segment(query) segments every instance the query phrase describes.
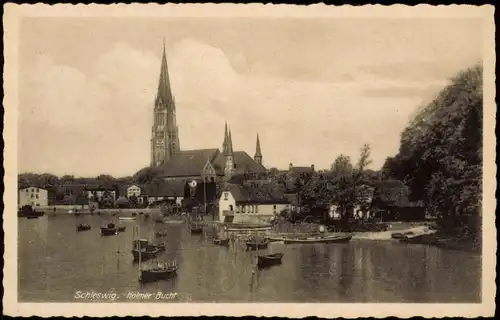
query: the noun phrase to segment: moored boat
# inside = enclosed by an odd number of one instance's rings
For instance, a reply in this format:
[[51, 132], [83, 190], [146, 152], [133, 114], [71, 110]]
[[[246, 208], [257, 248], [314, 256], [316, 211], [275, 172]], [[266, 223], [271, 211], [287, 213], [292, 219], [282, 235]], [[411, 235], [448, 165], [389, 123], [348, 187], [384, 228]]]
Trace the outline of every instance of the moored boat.
[[323, 235], [313, 236], [291, 237], [268, 237], [267, 239], [270, 241], [282, 241], [286, 244], [305, 243], [311, 244], [312, 243], [344, 243], [349, 242], [352, 238], [352, 234], [344, 234], [340, 235]]
[[159, 243], [155, 244], [151, 244], [148, 240], [144, 239], [137, 239], [139, 240], [134, 240], [132, 243], [133, 248], [140, 249], [138, 248], [152, 250], [157, 249], [160, 251], [159, 252], [167, 250], [166, 249], [166, 243], [164, 242]]
[[176, 275], [178, 268], [175, 262], [171, 264], [157, 263], [157, 264], [141, 270], [139, 280], [142, 282], [150, 282], [164, 280]]
[[214, 237], [213, 242], [215, 245], [224, 246], [229, 246], [229, 238], [215, 238]]
[[91, 226], [87, 224], [79, 224], [76, 229], [78, 232], [82, 231], [86, 231], [91, 229]]
[[257, 258], [257, 265], [260, 269], [261, 268], [267, 267], [273, 265], [280, 264], [282, 263], [283, 253], [273, 253], [275, 254], [259, 255]]
[[141, 260], [146, 260], [151, 259], [156, 257], [156, 256], [161, 250], [155, 247], [145, 247], [147, 248], [135, 249], [131, 250], [132, 254], [133, 254], [134, 260], [139, 260], [139, 256]]
[[100, 228], [101, 230], [101, 236], [107, 236], [116, 235], [118, 232], [118, 230], [115, 224], [113, 223], [108, 223], [108, 225]]
[[190, 227], [190, 230], [191, 234], [201, 234], [203, 231], [203, 227], [200, 225], [196, 224], [192, 224]]
[[414, 234], [414, 233], [410, 231], [408, 232], [396, 232], [391, 234], [391, 238], [393, 239], [397, 239], [398, 240], [403, 239], [407, 236], [415, 235]]
[[167, 232], [165, 231], [160, 231], [155, 233], [156, 237], [165, 237], [167, 236]]
[[136, 217], [119, 217], [119, 220], [129, 221], [132, 220], [136, 220]]
[[265, 249], [268, 247], [269, 243], [270, 242], [266, 239], [264, 240], [251, 240], [246, 242], [247, 251], [248, 250], [254, 250]]

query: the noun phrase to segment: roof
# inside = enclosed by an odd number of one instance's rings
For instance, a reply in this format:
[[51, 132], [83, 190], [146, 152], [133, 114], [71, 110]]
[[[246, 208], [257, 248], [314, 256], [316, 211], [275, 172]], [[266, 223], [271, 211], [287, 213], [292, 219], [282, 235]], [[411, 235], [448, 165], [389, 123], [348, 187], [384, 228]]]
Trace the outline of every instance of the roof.
[[149, 196], [156, 197], [184, 197], [186, 184], [186, 180], [176, 180], [178, 181], [161, 182], [157, 182], [144, 185], [144, 194]]
[[218, 149], [214, 148], [215, 149], [200, 149], [196, 150], [182, 151], [178, 154], [174, 156], [171, 160], [164, 164], [160, 168], [161, 176], [171, 177], [194, 176], [201, 176], [202, 172], [207, 160], [213, 161], [220, 153]]
[[235, 199], [236, 203], [255, 203], [266, 204], [264, 203], [273, 204], [287, 204], [290, 202], [286, 198], [283, 193], [278, 190], [270, 190], [266, 188], [254, 187], [244, 187], [239, 185], [231, 184], [226, 184], [225, 190], [230, 192]]
[[314, 169], [313, 168], [309, 166], [310, 167], [297, 167], [293, 166], [289, 171], [291, 173], [299, 174], [306, 173], [314, 173]]
[[[233, 154], [233, 161], [235, 166], [234, 170], [234, 174], [238, 175], [239, 174], [244, 174], [245, 172], [254, 173], [263, 173], [267, 172], [266, 168], [262, 165], [258, 163], [244, 151], [234, 151]], [[223, 154], [219, 153], [219, 154], [213, 162], [213, 166], [218, 173], [223, 174], [226, 160]]]

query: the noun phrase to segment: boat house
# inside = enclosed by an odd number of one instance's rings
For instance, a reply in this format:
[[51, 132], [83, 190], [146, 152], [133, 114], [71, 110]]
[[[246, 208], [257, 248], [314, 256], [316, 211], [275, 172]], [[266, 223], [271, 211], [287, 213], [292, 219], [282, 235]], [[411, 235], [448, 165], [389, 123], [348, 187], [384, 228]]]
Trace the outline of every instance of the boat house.
[[289, 202], [282, 192], [275, 190], [271, 190], [257, 186], [254, 187], [231, 184], [226, 184], [221, 194], [219, 201], [219, 218], [221, 222], [232, 223], [268, 223], [282, 211], [288, 208]]

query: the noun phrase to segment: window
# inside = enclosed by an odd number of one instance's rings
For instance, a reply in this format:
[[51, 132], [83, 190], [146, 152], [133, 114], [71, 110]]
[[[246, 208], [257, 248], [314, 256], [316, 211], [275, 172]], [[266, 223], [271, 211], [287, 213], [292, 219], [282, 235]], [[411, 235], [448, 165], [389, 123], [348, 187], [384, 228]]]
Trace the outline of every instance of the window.
[[258, 205], [256, 205], [255, 208], [255, 213], [258, 213]]
[[24, 190], [27, 192], [25, 193], [29, 193], [29, 189]]
[[37, 193], [36, 195], [36, 199], [39, 199], [39, 195]]
[[32, 187], [31, 192], [34, 192], [34, 189]]
[[34, 198], [34, 194], [31, 194], [31, 198], [33, 199]]
[[226, 200], [227, 202], [228, 198], [228, 192], [224, 192], [224, 200]]
[[254, 207], [252, 204], [249, 208], [249, 213], [254, 213]]
[[233, 205], [229, 205], [229, 210], [232, 211], [233, 211]]
[[240, 207], [238, 204], [236, 207], [236, 213], [240, 213]]
[[242, 206], [242, 211], [241, 209], [242, 213], [245, 213], [246, 208], [244, 207], [246, 206]]
[[276, 214], [276, 205], [273, 205], [273, 213]]
[[37, 188], [36, 190], [37, 194], [39, 192], [39, 188]]

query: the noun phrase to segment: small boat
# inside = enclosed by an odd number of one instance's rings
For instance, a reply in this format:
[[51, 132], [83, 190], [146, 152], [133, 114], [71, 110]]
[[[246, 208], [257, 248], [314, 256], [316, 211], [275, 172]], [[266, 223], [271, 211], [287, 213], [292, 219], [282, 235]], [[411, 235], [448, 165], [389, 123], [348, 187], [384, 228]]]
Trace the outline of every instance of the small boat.
[[118, 230], [115, 224], [113, 223], [109, 223], [107, 226], [99, 228], [101, 229], [101, 236], [107, 236], [116, 235], [118, 232]]
[[269, 241], [267, 240], [249, 240], [251, 241], [247, 241], [246, 244], [247, 250], [254, 250], [265, 249], [268, 247], [269, 243]]
[[155, 233], [156, 237], [165, 237], [167, 236], [167, 232], [165, 231], [160, 231]]
[[281, 264], [282, 262], [283, 253], [273, 253], [275, 254], [259, 255], [257, 258], [257, 265], [260, 269], [261, 268], [267, 267], [272, 265]]
[[270, 241], [282, 241], [286, 244], [300, 244], [323, 243], [344, 243], [349, 242], [352, 238], [352, 234], [343, 234], [341, 235], [333, 235], [311, 236], [307, 236], [295, 238], [279, 237], [268, 237], [267, 239]]
[[163, 264], [157, 263], [156, 265], [146, 269], [141, 269], [141, 274], [139, 280], [142, 282], [150, 282], [164, 280], [176, 275], [178, 268], [175, 262], [172, 264]]
[[414, 233], [410, 231], [408, 232], [403, 232], [405, 233], [397, 232], [391, 234], [391, 238], [394, 239], [400, 240], [406, 238], [404, 237], [414, 235]]
[[127, 227], [118, 227], [117, 230], [117, 232], [125, 232], [126, 228]]
[[136, 217], [119, 217], [119, 220], [126, 220], [124, 221], [132, 220], [136, 220]]
[[156, 257], [156, 256], [161, 250], [157, 248], [153, 248], [145, 247], [147, 248], [135, 249], [131, 250], [132, 253], [135, 261], [139, 260], [139, 255], [142, 260], [146, 260], [151, 259]]
[[201, 234], [203, 231], [203, 227], [200, 225], [198, 225], [194, 224], [190, 226], [190, 230], [191, 234]]
[[79, 224], [76, 229], [78, 232], [82, 231], [86, 231], [91, 229], [91, 226], [87, 224]]
[[231, 239], [227, 238], [215, 238], [214, 237], [213, 242], [215, 245], [224, 246], [229, 246], [229, 240]]
[[132, 243], [133, 248], [139, 248], [152, 250], [157, 249], [160, 251], [158, 252], [165, 251], [166, 249], [166, 244], [167, 243], [163, 242], [157, 244], [153, 244], [149, 243], [149, 241], [145, 239], [137, 239], [139, 240], [134, 240]]

